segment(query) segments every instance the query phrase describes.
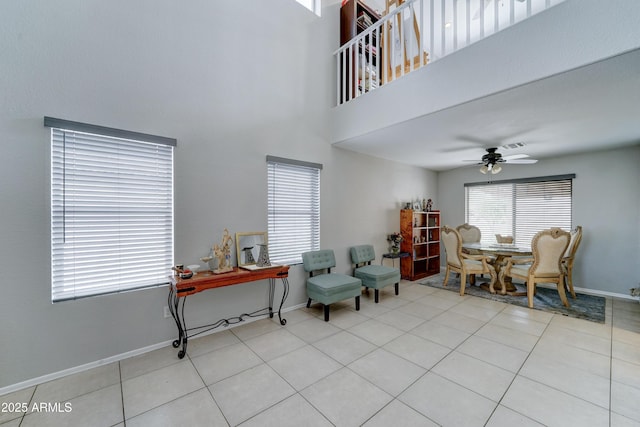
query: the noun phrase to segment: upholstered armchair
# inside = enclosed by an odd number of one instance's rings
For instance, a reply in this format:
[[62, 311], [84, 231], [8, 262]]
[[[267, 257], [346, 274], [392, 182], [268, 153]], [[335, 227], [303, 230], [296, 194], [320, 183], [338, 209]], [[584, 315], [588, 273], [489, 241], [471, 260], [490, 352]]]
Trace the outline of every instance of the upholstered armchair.
[[[355, 304], [356, 310], [360, 310], [360, 299], [362, 284], [361, 280], [351, 276], [338, 273], [331, 273], [331, 268], [335, 267], [336, 264], [333, 250], [326, 249], [324, 250], [312, 251], [303, 253], [302, 256], [304, 270], [309, 273], [309, 277], [306, 282], [306, 288], [308, 296], [307, 308], [310, 307], [312, 300], [322, 303], [324, 310], [324, 320], [329, 321], [330, 304], [349, 298], [355, 297]], [[319, 272], [318, 276], [313, 274]]]
[[572, 276], [572, 272], [576, 253], [581, 241], [582, 237], [582, 226], [578, 226], [573, 230], [571, 232], [571, 237], [569, 245], [566, 251], [562, 260], [562, 265], [564, 269], [565, 277], [565, 285], [574, 299], [576, 298], [576, 296], [573, 285]]
[[350, 252], [352, 263], [355, 264], [354, 273], [354, 277], [358, 278], [362, 281], [362, 285], [367, 289], [374, 288], [374, 297], [375, 303], [379, 303], [379, 291], [385, 287], [391, 285], [395, 285], [395, 294], [399, 295], [399, 284], [401, 276], [399, 269], [387, 266], [379, 265], [372, 265], [371, 263], [375, 258], [375, 252], [372, 245], [359, 245], [351, 248]]
[[446, 271], [443, 286], [447, 285], [450, 272], [453, 271], [460, 274], [460, 296], [464, 295], [466, 284], [466, 276], [471, 275], [487, 273], [491, 275], [490, 289], [491, 293], [495, 293], [494, 287], [497, 276], [494, 267], [489, 264], [485, 255], [475, 255], [467, 254], [462, 252], [462, 245], [463, 241], [461, 235], [457, 230], [445, 225], [441, 229], [441, 240], [444, 244], [446, 256]]
[[557, 228], [539, 231], [533, 238], [531, 243], [532, 253], [532, 258], [520, 257], [516, 258], [512, 257], [506, 259], [506, 266], [501, 269], [499, 278], [504, 294], [506, 290], [504, 280], [507, 276], [525, 281], [527, 288], [528, 307], [533, 309], [533, 297], [538, 283], [555, 283], [563, 305], [569, 306], [564, 287], [564, 269], [562, 265], [562, 260], [570, 241], [570, 233]]

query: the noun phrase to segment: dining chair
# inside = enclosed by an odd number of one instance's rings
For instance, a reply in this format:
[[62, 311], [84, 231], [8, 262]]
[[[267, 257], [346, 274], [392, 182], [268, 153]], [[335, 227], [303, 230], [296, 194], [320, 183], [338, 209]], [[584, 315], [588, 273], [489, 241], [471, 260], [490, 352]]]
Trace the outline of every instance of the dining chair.
[[375, 258], [375, 252], [372, 245], [359, 245], [350, 248], [350, 252], [352, 263], [355, 264], [354, 273], [354, 277], [358, 278], [362, 281], [362, 285], [367, 289], [374, 288], [374, 299], [375, 303], [379, 303], [379, 291], [385, 287], [391, 285], [395, 285], [395, 295], [399, 295], [399, 284], [401, 276], [399, 268], [380, 265], [372, 265], [371, 263]]
[[471, 225], [467, 223], [455, 227], [459, 233], [461, 237], [463, 243], [479, 243], [481, 240], [481, 233], [480, 229], [476, 226]]
[[537, 232], [532, 239], [531, 245], [532, 257], [510, 257], [505, 259], [507, 265], [502, 268], [499, 274], [499, 279], [502, 286], [502, 294], [506, 294], [505, 277], [517, 278], [526, 282], [527, 291], [528, 307], [533, 309], [533, 298], [538, 283], [555, 283], [561, 300], [564, 306], [569, 307], [564, 286], [564, 269], [562, 265], [562, 260], [570, 241], [570, 233], [557, 228], [553, 228]]
[[[311, 306], [312, 299], [323, 304], [324, 314], [324, 321], [329, 321], [330, 304], [349, 298], [355, 297], [355, 305], [357, 312], [360, 308], [360, 299], [362, 284], [360, 279], [348, 275], [337, 273], [332, 273], [330, 269], [336, 266], [334, 251], [326, 248], [325, 250], [310, 251], [302, 254], [303, 266], [304, 270], [309, 273], [309, 277], [306, 281], [306, 288], [308, 296], [307, 309]], [[316, 275], [313, 274], [320, 271], [320, 274]]]
[[488, 263], [488, 257], [483, 255], [477, 255], [467, 254], [462, 252], [462, 245], [463, 241], [459, 232], [455, 229], [445, 225], [441, 229], [441, 240], [444, 244], [446, 260], [446, 271], [443, 286], [447, 285], [450, 272], [452, 271], [460, 274], [460, 296], [464, 295], [466, 284], [466, 276], [470, 274], [473, 278], [477, 274], [488, 273], [492, 276], [489, 288], [491, 293], [495, 293], [494, 287], [497, 276], [494, 267]]
[[575, 255], [582, 238], [582, 226], [578, 226], [573, 230], [571, 232], [571, 237], [569, 245], [562, 259], [562, 264], [565, 274], [565, 285], [572, 296], [575, 300], [576, 295], [574, 290], [572, 276], [572, 272], [575, 259]]

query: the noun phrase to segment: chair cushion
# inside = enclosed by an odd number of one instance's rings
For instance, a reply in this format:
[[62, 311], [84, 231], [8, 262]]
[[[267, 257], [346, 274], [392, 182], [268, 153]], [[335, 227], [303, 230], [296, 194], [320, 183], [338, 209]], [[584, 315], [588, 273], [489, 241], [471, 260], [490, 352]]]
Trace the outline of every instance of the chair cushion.
[[308, 291], [315, 294], [329, 297], [330, 296], [339, 294], [346, 291], [356, 290], [359, 294], [362, 284], [360, 279], [351, 276], [335, 273], [325, 274], [312, 277], [307, 279], [307, 287]]
[[368, 265], [355, 269], [354, 276], [362, 280], [362, 285], [371, 288], [379, 289], [383, 287], [397, 283], [400, 281], [400, 273], [399, 269], [391, 267], [379, 265]]
[[[489, 272], [484, 269], [484, 267], [482, 261], [467, 259], [463, 259], [463, 260], [467, 273], [480, 273]], [[492, 270], [495, 268], [489, 264], [488, 265], [487, 264], [488, 270]]]

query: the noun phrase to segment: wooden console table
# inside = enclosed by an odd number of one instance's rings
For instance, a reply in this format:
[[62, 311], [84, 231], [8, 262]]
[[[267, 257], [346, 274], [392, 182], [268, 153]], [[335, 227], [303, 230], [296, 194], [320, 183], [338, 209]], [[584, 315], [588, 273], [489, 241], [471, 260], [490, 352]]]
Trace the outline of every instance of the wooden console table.
[[[188, 339], [223, 325], [225, 326], [243, 321], [243, 317], [255, 317], [266, 314], [273, 318], [273, 303], [276, 279], [281, 278], [284, 290], [278, 313], [280, 324], [285, 326], [286, 320], [281, 317], [281, 309], [289, 293], [288, 274], [289, 266], [273, 266], [273, 267], [254, 270], [247, 270], [235, 268], [232, 272], [217, 274], [207, 271], [202, 271], [188, 279], [182, 279], [176, 275], [170, 276], [170, 287], [168, 299], [168, 306], [178, 328], [178, 339], [172, 342], [174, 348], [182, 347], [177, 356], [181, 359], [186, 355]], [[269, 279], [269, 306], [250, 313], [245, 313], [229, 319], [221, 319], [214, 323], [196, 327], [187, 328], [184, 316], [186, 297], [206, 290], [260, 280]]]

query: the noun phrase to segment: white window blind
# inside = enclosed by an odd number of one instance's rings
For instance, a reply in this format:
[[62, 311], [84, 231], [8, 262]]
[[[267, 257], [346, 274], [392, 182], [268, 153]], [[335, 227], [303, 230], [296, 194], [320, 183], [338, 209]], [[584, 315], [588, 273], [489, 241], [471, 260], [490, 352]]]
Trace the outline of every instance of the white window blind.
[[323, 165], [267, 156], [268, 176], [268, 242], [270, 258], [273, 262], [281, 264], [294, 264], [302, 262], [301, 253], [320, 249], [320, 171]]
[[51, 184], [52, 301], [60, 301], [154, 286], [168, 282], [167, 277], [173, 264], [173, 145], [125, 139], [52, 127]]
[[514, 242], [517, 246], [530, 247], [532, 237], [540, 230], [556, 227], [569, 231], [572, 226], [572, 179], [575, 175], [565, 175], [557, 177], [547, 177], [508, 181], [489, 184], [466, 184], [466, 222], [480, 228], [482, 235], [482, 242], [488, 244], [496, 243], [495, 234], [510, 235], [514, 237]]

